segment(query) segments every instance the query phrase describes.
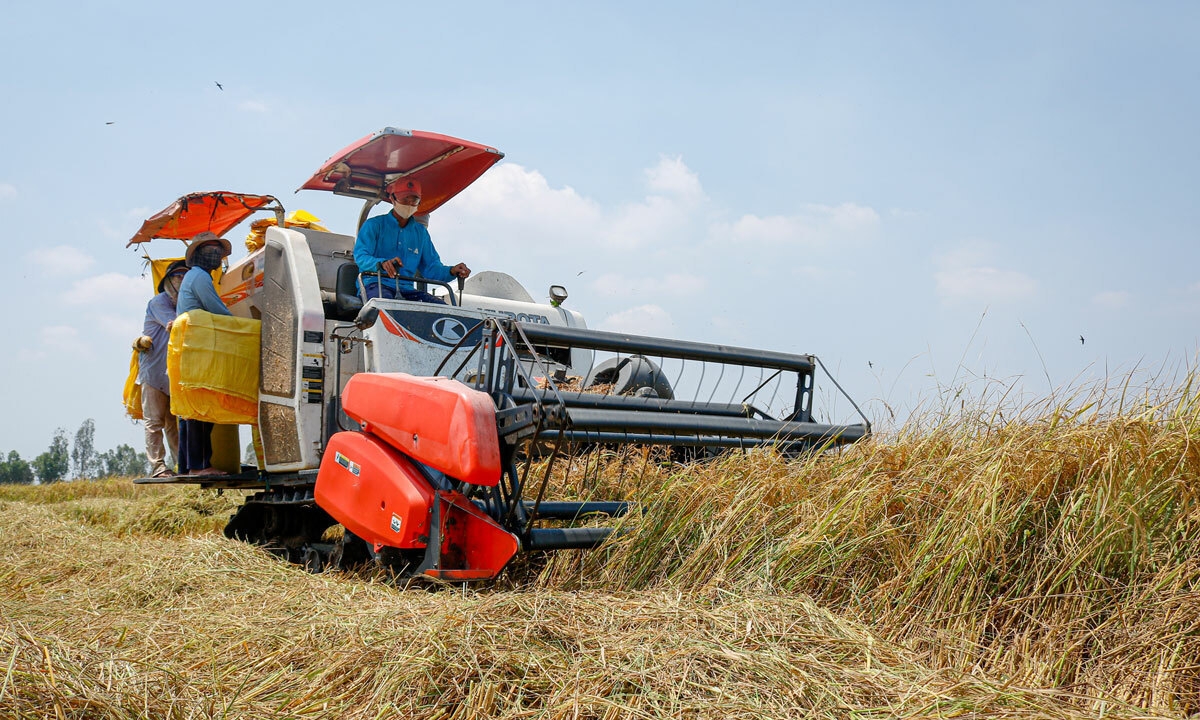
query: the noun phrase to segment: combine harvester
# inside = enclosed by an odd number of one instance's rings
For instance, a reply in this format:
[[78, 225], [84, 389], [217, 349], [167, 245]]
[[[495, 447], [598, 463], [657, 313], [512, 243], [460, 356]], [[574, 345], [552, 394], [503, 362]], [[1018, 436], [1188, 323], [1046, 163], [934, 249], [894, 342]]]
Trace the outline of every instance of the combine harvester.
[[[448, 305], [381, 299], [360, 301], [352, 236], [282, 225], [283, 211], [274, 197], [202, 192], [182, 199], [147, 222], [131, 244], [157, 237], [189, 238], [203, 229], [223, 233], [259, 209], [274, 210], [281, 222], [265, 231], [265, 245], [230, 267], [217, 286], [234, 315], [261, 319], [261, 367], [257, 416], [263, 456], [259, 470], [223, 477], [178, 477], [165, 481], [254, 491], [227, 525], [225, 535], [262, 545], [316, 571], [373, 561], [404, 573], [454, 582], [495, 578], [518, 552], [594, 548], [610, 536], [610, 527], [572, 527], [581, 517], [621, 516], [630, 509], [625, 502], [563, 502], [543, 497], [556, 456], [569, 450], [601, 445], [664, 445], [704, 452], [771, 444], [789, 453], [853, 443], [869, 434], [869, 424], [821, 424], [812, 417], [816, 357], [588, 330], [581, 315], [564, 307], [566, 289], [552, 285], [549, 304], [538, 304], [516, 280], [499, 272], [481, 272], [454, 286], [421, 280]], [[332, 156], [302, 187], [363, 199], [360, 226], [395, 179], [416, 178], [425, 190], [420, 210], [429, 214], [464, 189], [504, 156], [492, 148], [438, 134], [386, 128]], [[338, 542], [323, 541], [327, 530], [339, 522], [346, 530]], [[531, 456], [543, 461], [542, 477], [530, 479]]]

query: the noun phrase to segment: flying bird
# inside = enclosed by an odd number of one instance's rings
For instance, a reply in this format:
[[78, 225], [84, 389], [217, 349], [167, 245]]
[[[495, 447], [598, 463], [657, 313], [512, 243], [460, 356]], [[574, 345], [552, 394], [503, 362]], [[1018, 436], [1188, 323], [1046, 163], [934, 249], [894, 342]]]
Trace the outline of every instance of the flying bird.
[[1081, 343], [1081, 345], [1084, 345], [1085, 344], [1085, 340], [1084, 336], [1080, 335], [1079, 339]]
[[106, 125], [113, 125], [115, 121], [109, 121], [104, 124]]
[[577, 273], [577, 277], [580, 276], [586, 272], [586, 270], [582, 270]]
[[218, 89], [223, 91], [223, 87], [221, 84], [221, 83], [214, 81], [214, 82], [218, 88]]
[[873, 363], [872, 361], [868, 361], [868, 366], [873, 369]]

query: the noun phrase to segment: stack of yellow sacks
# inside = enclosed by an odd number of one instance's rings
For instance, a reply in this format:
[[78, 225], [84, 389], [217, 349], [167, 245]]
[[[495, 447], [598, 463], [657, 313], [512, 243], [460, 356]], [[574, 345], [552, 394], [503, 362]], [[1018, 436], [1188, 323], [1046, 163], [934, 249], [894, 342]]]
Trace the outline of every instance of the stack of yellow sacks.
[[[265, 233], [267, 228], [278, 224], [275, 217], [256, 220], [251, 223], [251, 229], [245, 240], [246, 247], [249, 252], [253, 252], [261, 248], [265, 243]], [[302, 209], [298, 209], [288, 214], [284, 220], [284, 227], [297, 227], [313, 229], [324, 232], [328, 232], [327, 228], [321, 224], [320, 219]]]
[[255, 319], [218, 315], [199, 310], [179, 315], [172, 327], [167, 357], [167, 370], [171, 385], [171, 410], [177, 417], [221, 424], [256, 424], [260, 362], [261, 321]]

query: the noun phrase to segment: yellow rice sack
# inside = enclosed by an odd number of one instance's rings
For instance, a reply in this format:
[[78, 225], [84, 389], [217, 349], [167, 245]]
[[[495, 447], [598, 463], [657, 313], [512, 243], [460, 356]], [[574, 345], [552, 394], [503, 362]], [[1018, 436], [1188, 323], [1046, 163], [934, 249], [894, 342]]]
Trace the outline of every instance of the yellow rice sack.
[[127, 415], [134, 420], [143, 420], [142, 405], [142, 389], [138, 380], [140, 361], [140, 353], [135, 348], [132, 352], [129, 372], [123, 390], [123, 400]]
[[178, 316], [172, 328], [167, 357], [167, 370], [171, 385], [171, 410], [178, 417], [222, 424], [255, 424], [257, 420], [261, 324], [260, 320], [219, 315], [197, 310]]

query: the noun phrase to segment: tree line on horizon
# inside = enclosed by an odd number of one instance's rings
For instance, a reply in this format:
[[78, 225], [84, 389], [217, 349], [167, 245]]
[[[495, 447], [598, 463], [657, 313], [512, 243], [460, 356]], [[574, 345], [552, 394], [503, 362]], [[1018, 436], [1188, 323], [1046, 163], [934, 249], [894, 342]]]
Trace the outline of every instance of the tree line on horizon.
[[65, 428], [56, 429], [48, 449], [31, 460], [24, 460], [16, 450], [9, 451], [6, 456], [0, 453], [0, 484], [47, 484], [67, 480], [82, 480], [113, 476], [143, 476], [148, 473], [149, 465], [146, 455], [127, 444], [120, 444], [115, 449], [97, 453], [94, 446], [95, 422], [89, 417], [80, 426], [75, 435], [73, 443], [69, 442]]

